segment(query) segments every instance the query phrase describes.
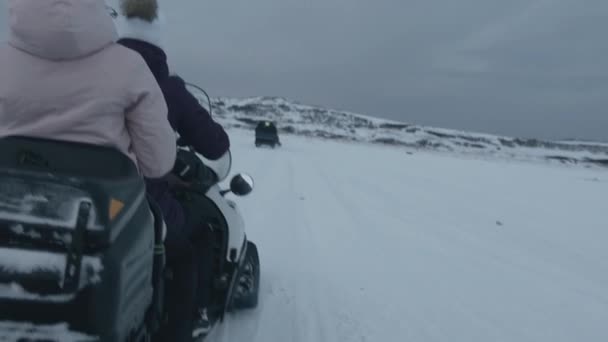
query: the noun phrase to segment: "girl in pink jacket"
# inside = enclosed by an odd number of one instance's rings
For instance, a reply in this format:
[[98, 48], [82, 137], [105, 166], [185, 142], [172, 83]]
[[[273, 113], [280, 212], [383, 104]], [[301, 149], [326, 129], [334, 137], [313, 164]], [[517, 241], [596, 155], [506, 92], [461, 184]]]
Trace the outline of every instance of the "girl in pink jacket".
[[115, 43], [117, 36], [113, 22], [106, 9], [104, 0], [7, 0], [9, 12], [9, 41], [0, 47], [0, 137], [20, 135], [113, 146], [130, 157], [138, 167], [142, 175], [148, 178], [158, 178], [170, 172], [174, 164], [176, 155], [176, 138], [167, 118], [167, 105], [153, 75], [142, 58], [136, 53]]
[[[106, 9], [104, 0], [7, 0], [10, 26], [8, 42], [0, 47], [0, 138], [13, 135], [29, 136], [103, 145], [115, 147], [133, 160], [144, 178], [160, 178], [172, 171], [177, 153], [176, 136], [168, 120], [168, 110], [162, 91], [143, 58], [136, 52], [116, 43], [118, 38], [113, 21]], [[177, 309], [169, 309], [172, 319], [167, 330], [167, 341], [191, 341], [192, 325], [191, 314], [194, 310], [195, 282], [196, 269], [189, 241], [169, 229], [165, 242], [168, 259], [173, 268], [175, 283], [182, 286], [171, 295]]]

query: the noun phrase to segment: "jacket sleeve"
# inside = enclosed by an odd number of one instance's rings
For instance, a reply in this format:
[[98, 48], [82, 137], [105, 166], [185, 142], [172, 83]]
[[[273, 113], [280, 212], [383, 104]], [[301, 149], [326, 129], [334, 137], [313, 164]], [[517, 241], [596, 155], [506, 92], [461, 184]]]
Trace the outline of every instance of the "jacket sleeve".
[[161, 90], [152, 73], [142, 59], [131, 75], [131, 87], [130, 91], [132, 104], [126, 113], [126, 125], [132, 141], [132, 148], [137, 158], [140, 170], [143, 176], [149, 178], [161, 178], [171, 171], [175, 162], [177, 150], [176, 141], [176, 136], [168, 120], [168, 108]]
[[221, 125], [214, 121], [208, 112], [187, 89], [183, 80], [176, 76], [171, 76], [169, 80], [169, 85], [166, 92], [169, 106], [169, 118], [173, 126], [180, 136], [187, 144], [192, 146], [195, 150], [206, 158], [212, 160], [216, 160], [223, 156], [230, 148], [230, 141], [228, 135]]

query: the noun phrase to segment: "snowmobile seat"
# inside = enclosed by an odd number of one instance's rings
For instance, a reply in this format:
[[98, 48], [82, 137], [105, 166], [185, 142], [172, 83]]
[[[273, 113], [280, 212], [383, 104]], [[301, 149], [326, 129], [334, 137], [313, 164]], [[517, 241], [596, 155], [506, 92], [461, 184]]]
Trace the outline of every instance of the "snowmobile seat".
[[162, 244], [159, 232], [162, 228], [162, 216], [151, 208], [146, 196], [145, 185], [134, 163], [126, 156], [114, 148], [88, 144], [19, 136], [0, 138], [0, 308], [0, 320], [50, 323], [67, 322], [71, 328], [98, 337], [103, 341], [123, 341], [140, 331], [153, 298], [154, 264], [158, 268], [155, 247]]
[[[22, 209], [28, 208], [31, 212], [27, 219], [30, 224], [21, 221], [21, 225], [32, 226], [43, 225], [48, 229], [63, 233], [73, 230], [79, 207], [89, 206], [87, 229], [87, 239], [92, 249], [111, 244], [127, 226], [122, 218], [129, 213], [130, 207], [136, 207], [146, 201], [145, 186], [133, 162], [126, 156], [113, 148], [81, 143], [67, 142], [47, 139], [23, 137], [9, 137], [0, 140], [0, 193], [14, 201], [22, 200]], [[26, 212], [11, 209], [13, 217], [24, 216]], [[8, 217], [6, 213], [0, 215], [0, 219]], [[23, 196], [19, 200], [13, 196]]]

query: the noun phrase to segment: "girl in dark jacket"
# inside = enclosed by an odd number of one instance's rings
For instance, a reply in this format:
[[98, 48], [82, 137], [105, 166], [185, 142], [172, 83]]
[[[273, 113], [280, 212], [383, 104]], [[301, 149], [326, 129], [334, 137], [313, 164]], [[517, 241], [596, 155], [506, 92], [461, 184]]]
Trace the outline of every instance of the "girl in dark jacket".
[[[187, 89], [183, 79], [175, 75], [170, 75], [161, 35], [161, 19], [157, 0], [121, 0], [122, 17], [118, 18], [118, 30], [121, 38], [118, 43], [139, 53], [152, 71], [164, 95], [168, 108], [168, 118], [173, 129], [179, 133], [181, 139], [206, 158], [212, 160], [229, 159], [229, 138], [222, 126], [212, 120], [210, 115]], [[197, 306], [193, 336], [206, 333], [210, 327], [206, 309], [210, 301], [211, 287], [210, 275], [212, 258], [211, 249], [208, 245], [208, 229], [187, 215], [183, 206], [169, 193], [169, 183], [165, 180], [147, 180], [148, 192], [155, 198], [162, 210], [169, 230], [175, 235], [178, 242], [185, 235], [193, 245], [195, 261], [198, 266], [196, 302]]]

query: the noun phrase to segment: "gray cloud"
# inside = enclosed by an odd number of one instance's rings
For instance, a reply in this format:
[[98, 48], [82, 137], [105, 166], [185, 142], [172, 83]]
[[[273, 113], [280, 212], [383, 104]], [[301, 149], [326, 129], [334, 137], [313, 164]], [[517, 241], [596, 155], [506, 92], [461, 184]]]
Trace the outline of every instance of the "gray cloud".
[[[285, 0], [176, 2], [164, 0], [167, 20], [168, 52], [175, 71], [206, 88], [212, 95], [233, 96], [271, 95], [283, 96], [304, 102], [423, 124], [511, 135], [550, 138], [574, 137], [607, 140], [608, 117], [605, 113], [608, 103], [608, 47], [603, 36], [608, 26], [608, 3], [604, 0], [374, 0], [317, 0], [305, 1]], [[0, 15], [1, 35], [5, 33], [5, 10]]]

